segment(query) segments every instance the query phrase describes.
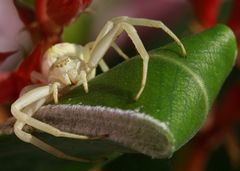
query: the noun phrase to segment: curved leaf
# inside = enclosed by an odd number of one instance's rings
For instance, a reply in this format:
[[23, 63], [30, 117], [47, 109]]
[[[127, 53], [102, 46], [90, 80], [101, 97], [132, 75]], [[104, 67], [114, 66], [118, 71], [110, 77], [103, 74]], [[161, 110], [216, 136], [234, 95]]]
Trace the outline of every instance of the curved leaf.
[[[180, 55], [179, 50], [175, 43], [167, 45], [163, 48], [156, 49], [150, 52], [150, 57], [147, 84], [143, 93], [138, 101], [133, 100], [140, 86], [142, 66], [142, 60], [138, 57], [133, 58], [98, 76], [89, 82], [89, 94], [85, 93], [82, 87], [77, 87], [60, 98], [60, 104], [56, 105], [47, 105], [43, 107], [36, 113], [35, 117], [60, 129], [70, 132], [94, 136], [100, 136], [107, 134], [108, 138], [88, 141], [73, 140], [64, 138], [57, 138], [44, 134], [39, 135], [43, 140], [70, 153], [91, 158], [95, 158], [113, 153], [126, 152], [136, 152], [145, 154], [157, 158], [168, 157], [193, 137], [202, 125], [213, 102], [226, 78], [232, 69], [236, 58], [236, 41], [234, 36], [230, 29], [222, 25], [220, 25], [197, 35], [184, 39], [183, 42], [187, 50], [187, 57], [184, 58]], [[13, 151], [16, 156], [23, 154], [21, 151], [16, 154], [16, 150], [19, 146], [12, 145], [11, 146], [5, 145], [11, 140], [17, 144], [21, 143], [26, 154], [36, 159], [40, 152], [41, 163], [47, 155], [43, 156], [40, 150], [36, 151], [36, 156], [32, 156], [32, 150], [29, 154], [26, 150], [33, 148], [32, 145], [22, 143], [11, 136], [7, 137], [1, 137], [1, 147], [5, 148], [0, 150], [0, 159], [4, 158], [5, 162], [10, 156], [5, 155]], [[24, 160], [20, 156], [17, 161]]]
[[[142, 61], [138, 56], [119, 65], [108, 72], [100, 75], [88, 83], [90, 92], [86, 94], [81, 86], [75, 89], [63, 96], [60, 100], [60, 104], [47, 106], [42, 111], [46, 118], [50, 117], [60, 117], [64, 118], [63, 125], [71, 124], [76, 126], [70, 126], [71, 130], [77, 133], [95, 135], [108, 134], [110, 140], [115, 141], [133, 150], [158, 158], [167, 157], [193, 137], [202, 125], [210, 108], [226, 78], [234, 65], [236, 57], [236, 41], [234, 36], [230, 29], [223, 25], [219, 25], [214, 28], [189, 38], [184, 39], [183, 42], [187, 51], [187, 57], [185, 58], [180, 55], [178, 47], [174, 43], [162, 48], [151, 51], [148, 71], [147, 84], [143, 93], [138, 101], [132, 100], [139, 88], [141, 80], [142, 65]], [[120, 137], [113, 137], [116, 133], [115, 130], [122, 132], [116, 135]], [[53, 124], [58, 125], [59, 119]], [[50, 122], [45, 118], [44, 122]], [[85, 119], [76, 119], [80, 117]]]

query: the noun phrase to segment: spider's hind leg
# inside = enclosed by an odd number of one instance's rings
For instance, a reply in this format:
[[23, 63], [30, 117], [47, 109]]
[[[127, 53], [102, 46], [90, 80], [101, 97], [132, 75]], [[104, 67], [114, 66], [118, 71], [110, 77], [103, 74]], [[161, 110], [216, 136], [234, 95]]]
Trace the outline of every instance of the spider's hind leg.
[[66, 154], [58, 149], [50, 145], [35, 137], [30, 134], [25, 132], [22, 130], [25, 124], [24, 123], [20, 121], [16, 121], [15, 125], [14, 126], [14, 131], [17, 137], [20, 139], [25, 142], [30, 143], [46, 152], [51, 154], [57, 157], [69, 160], [71, 160], [83, 162], [96, 162], [99, 160], [94, 161], [77, 157], [76, 157]]
[[[41, 86], [43, 87], [38, 87], [25, 93], [17, 100], [12, 104], [11, 108], [11, 112], [13, 115], [17, 120], [22, 122], [42, 131], [57, 137], [63, 137], [79, 139], [96, 139], [105, 137], [106, 136], [98, 137], [94, 137], [92, 138], [87, 136], [70, 133], [62, 131], [50, 125], [36, 119], [31, 116], [45, 103], [47, 97], [52, 94], [51, 87], [52, 86]], [[26, 112], [22, 111], [25, 107], [26, 108], [33, 111], [29, 112], [32, 114], [27, 114]]]
[[175, 34], [162, 22], [157, 20], [148, 19], [140, 18], [136, 18], [124, 16], [120, 16], [122, 17], [117, 17], [112, 19], [111, 21], [113, 21], [115, 23], [119, 23], [124, 22], [130, 24], [134, 26], [139, 26], [148, 27], [157, 28], [161, 29], [171, 37], [177, 44], [180, 48], [183, 56], [186, 56], [186, 50], [183, 44]]

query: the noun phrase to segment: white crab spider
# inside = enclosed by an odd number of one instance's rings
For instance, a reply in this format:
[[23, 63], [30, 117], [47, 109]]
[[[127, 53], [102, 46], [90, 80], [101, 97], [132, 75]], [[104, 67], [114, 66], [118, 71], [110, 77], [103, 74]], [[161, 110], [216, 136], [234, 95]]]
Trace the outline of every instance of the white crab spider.
[[106, 23], [94, 42], [91, 42], [83, 46], [67, 43], [63, 43], [57, 44], [50, 48], [45, 54], [43, 58], [42, 69], [42, 74], [33, 73], [35, 79], [44, 80], [46, 79], [46, 85], [31, 86], [30, 90], [23, 90], [21, 96], [12, 104], [11, 109], [12, 114], [17, 120], [14, 126], [14, 132], [20, 139], [36, 146], [47, 152], [52, 154], [58, 157], [73, 160], [84, 161], [86, 162], [90, 160], [75, 157], [68, 155], [61, 151], [47, 144], [30, 134], [25, 132], [22, 130], [25, 124], [29, 125], [44, 132], [48, 133], [57, 137], [65, 137], [81, 139], [90, 139], [87, 136], [74, 134], [62, 131], [52, 126], [42, 122], [32, 117], [37, 110], [49, 100], [53, 99], [57, 104], [58, 100], [58, 91], [60, 91], [67, 86], [78, 84], [78, 85], [82, 84], [86, 93], [88, 90], [88, 80], [89, 80], [95, 77], [95, 70], [98, 64], [104, 72], [108, 70], [108, 67], [102, 59], [108, 49], [111, 45], [123, 58], [127, 59], [127, 57], [114, 42], [121, 33], [125, 31], [133, 42], [143, 61], [143, 67], [141, 84], [140, 88], [135, 97], [135, 100], [139, 99], [144, 89], [146, 81], [147, 75], [149, 56], [133, 25], [134, 26], [143, 26], [163, 29], [170, 37], [172, 37], [177, 44], [181, 48], [183, 56], [187, 55], [184, 47], [180, 40], [160, 21], [122, 16], [114, 18]]

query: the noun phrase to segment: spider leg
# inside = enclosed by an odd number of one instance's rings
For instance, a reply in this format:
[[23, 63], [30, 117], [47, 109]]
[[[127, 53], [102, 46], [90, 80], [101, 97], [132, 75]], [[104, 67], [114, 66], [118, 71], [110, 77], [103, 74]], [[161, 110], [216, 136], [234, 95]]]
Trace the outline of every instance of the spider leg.
[[[107, 34], [111, 31], [114, 25], [115, 24], [111, 21], [108, 21], [104, 26], [98, 35], [95, 41], [91, 42], [90, 42], [84, 46], [87, 47], [90, 49], [90, 54], [91, 54], [98, 44], [105, 36]], [[126, 60], [130, 58], [121, 50], [121, 48], [114, 42], [112, 42], [110, 46], [119, 54], [119, 56]], [[100, 66], [103, 72], [105, 72], [109, 70], [109, 68], [103, 59], [102, 58], [99, 62], [99, 66]]]
[[136, 96], [135, 95], [135, 100], [139, 99], [139, 98], [143, 91], [146, 83], [147, 74], [148, 66], [149, 56], [142, 42], [139, 37], [135, 28], [131, 25], [127, 23], [121, 22], [119, 23], [118, 23], [101, 39], [95, 48], [92, 52], [91, 57], [88, 64], [90, 68], [95, 68], [100, 60], [101, 60], [108, 49], [117, 37], [122, 31], [126, 31], [126, 32], [131, 39], [134, 44], [136, 48], [143, 60], [143, 70], [142, 75], [141, 86]]
[[117, 44], [113, 42], [111, 46], [114, 48], [114, 49], [123, 59], [128, 60], [129, 58], [120, 48]]
[[[43, 86], [34, 89], [24, 94], [17, 100], [13, 103], [11, 107], [11, 111], [13, 115], [17, 120], [27, 124], [33, 127], [42, 131], [50, 134], [57, 137], [64, 137], [80, 139], [89, 139], [89, 137], [70, 133], [61, 131], [58, 129], [50, 125], [40, 121], [21, 111], [23, 108], [27, 107], [32, 108], [31, 105], [35, 102], [36, 102], [40, 100], [42, 104], [40, 106], [40, 102], [38, 103], [39, 105], [34, 109], [35, 111], [41, 107], [45, 102], [47, 98], [51, 94], [52, 94], [50, 86]], [[31, 112], [34, 113], [36, 112]]]
[[148, 67], [149, 56], [141, 40], [138, 35], [136, 30], [132, 25], [125, 23], [119, 23], [123, 30], [127, 32], [128, 36], [130, 37], [132, 41], [140, 55], [143, 60], [143, 64], [142, 77], [140, 89], [139, 88], [137, 95], [133, 98], [136, 100], [138, 100], [140, 97], [145, 87], [147, 77]]
[[51, 154], [57, 157], [69, 160], [71, 160], [83, 162], [94, 162], [89, 160], [76, 157], [69, 155], [68, 155], [54, 147], [53, 147], [37, 138], [28, 133], [27, 133], [22, 130], [25, 124], [26, 123], [17, 120], [14, 126], [14, 131], [17, 137], [23, 141], [29, 143], [30, 143], [46, 152]]
[[143, 26], [148, 27], [159, 28], [161, 29], [171, 37], [177, 44], [181, 49], [182, 51], [182, 55], [185, 56], [186, 56], [186, 51], [184, 46], [180, 40], [178, 38], [163, 22], [155, 20], [139, 18], [135, 18], [124, 16], [120, 16], [122, 17], [117, 17], [112, 19], [113, 22], [116, 23], [126, 22], [127, 23], [136, 26]]
[[[119, 56], [126, 60], [130, 59], [129, 58], [120, 48], [117, 44], [113, 42], [111, 46], [112, 46], [115, 51], [119, 54]], [[99, 62], [99, 65], [100, 67], [103, 72], [107, 72], [109, 69], [108, 65], [106, 63], [102, 58]], [[92, 49], [94, 42], [91, 42], [86, 45], [90, 47], [91, 50]], [[89, 45], [90, 43], [90, 46]]]
[[162, 22], [154, 20], [142, 19], [126, 17], [117, 17], [105, 24], [110, 26], [105, 26], [107, 31], [102, 31], [98, 37], [102, 37], [96, 40], [95, 45], [92, 50], [91, 57], [88, 64], [90, 69], [91, 68], [95, 68], [96, 66], [103, 57], [106, 52], [108, 49], [116, 39], [123, 30], [127, 32], [128, 35], [134, 44], [141, 57], [143, 60], [143, 68], [142, 75], [141, 86], [136, 96], [135, 95], [135, 100], [138, 100], [142, 93], [144, 89], [146, 82], [148, 66], [149, 56], [141, 40], [138, 35], [136, 29], [132, 25], [160, 28], [164, 30], [170, 37], [174, 39], [174, 40], [181, 49], [184, 56], [186, 55], [186, 51], [182, 43], [181, 42], [173, 32], [165, 26]]
[[[120, 48], [117, 44], [113, 42], [111, 46], [112, 46], [112, 47], [119, 55], [121, 57], [126, 60], [130, 59], [129, 58]], [[101, 69], [103, 72], [106, 72], [110, 69], [109, 68], [105, 61], [102, 59], [101, 61], [100, 59], [99, 65]], [[90, 51], [93, 49], [94, 45], [94, 43], [96, 43], [97, 39], [95, 42], [91, 42], [88, 43], [84, 46], [87, 47], [89, 50]]]
[[[83, 162], [96, 162], [101, 160], [105, 160], [106, 159], [94, 160], [90, 160], [72, 156], [67, 154], [66, 154], [60, 150], [48, 144], [26, 132], [22, 130], [25, 124], [32, 126], [31, 124], [25, 122], [17, 119], [16, 123], [14, 125], [14, 131], [16, 136], [20, 139], [25, 142], [30, 143], [35, 146], [57, 157], [69, 160], [71, 160]], [[21, 109], [24, 111], [22, 113], [26, 116], [31, 118], [30, 121], [30, 123], [32, 119], [36, 120], [35, 119], [30, 117], [45, 103], [46, 99], [47, 98], [43, 98], [39, 100], [31, 103], [31, 104]], [[38, 125], [37, 127], [33, 126], [34, 127], [39, 129]], [[25, 94], [21, 95], [24, 96]]]
[[88, 92], [88, 81], [86, 72], [83, 70], [81, 71], [80, 72], [79, 77], [80, 77], [79, 81], [80, 79], [82, 84], [84, 88], [84, 90], [87, 94]]
[[[108, 21], [104, 26], [98, 35], [96, 39], [93, 43], [94, 43], [92, 47], [92, 51], [94, 49], [99, 42], [105, 35], [111, 31], [115, 23], [111, 21]], [[112, 42], [111, 45], [116, 52], [124, 59], [126, 60], [130, 58], [120, 49], [120, 47], [114, 42]]]
[[100, 60], [99, 63], [100, 69], [101, 67], [102, 72], [106, 72], [110, 69], [109, 68], [105, 61], [104, 60]]
[[[116, 39], [118, 31], [119, 31], [120, 27], [116, 26], [112, 27], [113, 23], [112, 22], [108, 22], [104, 27], [103, 30], [102, 30], [94, 43], [94, 45], [91, 50], [90, 52], [90, 56], [89, 60], [87, 64], [90, 69], [95, 69], [104, 56], [106, 52], [114, 41]], [[112, 26], [105, 35], [103, 34], [105, 30], [104, 29], [109, 24], [110, 26], [108, 27]]]
[[58, 102], [58, 88], [60, 85], [60, 84], [56, 82], [51, 85], [52, 90], [50, 90], [54, 93], [52, 93], [53, 95], [54, 103], [57, 104]]
[[112, 29], [114, 27], [114, 23], [112, 21], [108, 21], [101, 30], [96, 39], [93, 43], [92, 50], [91, 48], [91, 53], [92, 53], [94, 49], [95, 49], [99, 42], [100, 41], [101, 41], [104, 36], [105, 38], [105, 35], [109, 33]]

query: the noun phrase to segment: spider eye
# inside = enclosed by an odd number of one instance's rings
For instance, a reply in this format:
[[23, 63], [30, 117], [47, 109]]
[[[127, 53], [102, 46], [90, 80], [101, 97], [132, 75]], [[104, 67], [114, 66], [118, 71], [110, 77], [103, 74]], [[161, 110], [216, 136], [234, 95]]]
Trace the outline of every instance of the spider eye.
[[57, 68], [61, 68], [65, 66], [69, 63], [70, 63], [70, 58], [69, 57], [65, 57], [65, 58], [60, 59], [56, 61], [53, 65], [53, 67]]

